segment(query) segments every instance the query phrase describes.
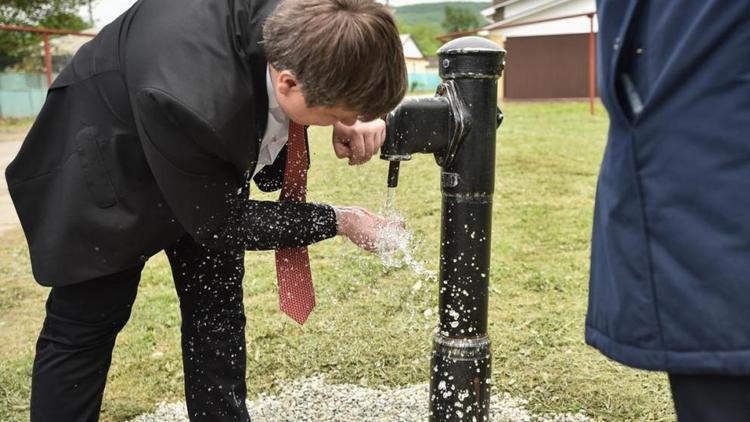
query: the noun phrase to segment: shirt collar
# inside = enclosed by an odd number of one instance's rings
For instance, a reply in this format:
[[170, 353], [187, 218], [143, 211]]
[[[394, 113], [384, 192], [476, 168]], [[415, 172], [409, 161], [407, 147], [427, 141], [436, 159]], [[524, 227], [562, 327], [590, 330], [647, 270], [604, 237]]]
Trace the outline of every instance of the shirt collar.
[[266, 69], [266, 85], [268, 98], [269, 110], [271, 110], [279, 108], [278, 102], [276, 98], [270, 73], [270, 63]]

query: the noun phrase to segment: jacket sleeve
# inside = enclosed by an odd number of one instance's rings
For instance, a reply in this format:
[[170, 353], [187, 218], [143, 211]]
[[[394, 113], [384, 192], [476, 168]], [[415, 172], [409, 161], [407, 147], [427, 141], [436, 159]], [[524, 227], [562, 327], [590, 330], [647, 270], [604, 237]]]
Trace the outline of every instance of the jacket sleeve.
[[222, 142], [210, 126], [172, 97], [160, 90], [145, 88], [136, 93], [134, 108], [140, 137], [144, 152], [157, 184], [177, 219], [195, 240], [217, 249], [234, 249], [238, 248], [258, 250], [304, 246], [334, 236], [336, 232], [336, 216], [331, 206], [307, 203], [297, 204], [250, 200], [245, 197], [244, 178], [233, 165], [222, 158]]
[[267, 250], [304, 246], [336, 236], [337, 231], [336, 215], [333, 208], [327, 205], [311, 203], [292, 203], [261, 201], [256, 201], [241, 197], [232, 208], [226, 223], [206, 244], [211, 247], [252, 250]]

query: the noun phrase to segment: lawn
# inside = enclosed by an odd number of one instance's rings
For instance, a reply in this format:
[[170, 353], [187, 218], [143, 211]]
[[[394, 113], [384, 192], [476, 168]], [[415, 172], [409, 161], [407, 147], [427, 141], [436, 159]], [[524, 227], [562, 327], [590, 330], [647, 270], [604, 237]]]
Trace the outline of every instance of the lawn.
[[[628, 369], [607, 360], [582, 342], [587, 296], [589, 244], [595, 183], [606, 134], [607, 119], [602, 109], [592, 118], [585, 103], [509, 103], [505, 108], [505, 124], [499, 131], [493, 229], [490, 310], [490, 336], [493, 342], [492, 388], [528, 399], [530, 408], [536, 412], [583, 412], [599, 420], [674, 420], [665, 375]], [[277, 310], [272, 253], [246, 254], [245, 303], [247, 315], [248, 370], [247, 381], [251, 398], [262, 392], [273, 393], [281, 381], [324, 372], [330, 382], [350, 382], [371, 386], [398, 386], [428, 381], [430, 340], [437, 313], [437, 283], [422, 279], [409, 268], [386, 269], [378, 259], [337, 238], [310, 247], [319, 306], [302, 329]], [[122, 421], [153, 409], [159, 402], [183, 400], [178, 307], [165, 256], [159, 254], [146, 265], [132, 318], [118, 339], [103, 405], [102, 421]], [[30, 274], [27, 250], [20, 232], [4, 235], [0, 243], [0, 421], [28, 420], [29, 383], [35, 338], [42, 320], [46, 290], [35, 285]], [[333, 157], [328, 129], [311, 130], [312, 160], [309, 200], [344, 205], [357, 204], [376, 210], [384, 204], [387, 164], [378, 160], [361, 167], [350, 167]], [[420, 156], [402, 165], [396, 204], [417, 240], [416, 255], [429, 269], [437, 271], [440, 203], [439, 170], [430, 156]]]

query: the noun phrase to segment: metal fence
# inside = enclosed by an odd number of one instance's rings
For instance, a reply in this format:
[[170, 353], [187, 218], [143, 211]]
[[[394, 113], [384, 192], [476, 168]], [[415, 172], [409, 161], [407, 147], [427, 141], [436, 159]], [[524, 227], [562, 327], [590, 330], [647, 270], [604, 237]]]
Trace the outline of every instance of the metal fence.
[[42, 73], [35, 74], [29, 73], [0, 73], [0, 118], [12, 118], [31, 117], [37, 115], [41, 108], [45, 100], [48, 87], [46, 74]]
[[[53, 69], [53, 58], [50, 46], [50, 35], [70, 35], [88, 37], [92, 37], [96, 34], [41, 28], [14, 26], [0, 24], [0, 30], [5, 31], [35, 33], [43, 35], [44, 58], [46, 74], [0, 73], [0, 118], [17, 117], [28, 117], [35, 116], [40, 111], [46, 97], [47, 86], [51, 84], [54, 78]], [[436, 71], [427, 73], [409, 73], [409, 92], [421, 92], [434, 91], [441, 82], [441, 80]]]
[[[35, 74], [31, 73], [20, 73], [9, 72], [0, 74], [0, 118], [9, 118], [32, 117], [38, 114], [45, 100], [47, 91], [47, 76], [42, 73]], [[433, 92], [442, 81], [436, 73], [413, 73], [409, 75], [409, 92]]]
[[44, 61], [46, 74], [16, 73], [0, 73], [0, 118], [33, 117], [40, 111], [46, 97], [47, 87], [52, 84], [54, 78], [53, 67], [53, 60], [50, 43], [50, 35], [71, 35], [91, 38], [97, 34], [62, 30], [0, 24], [0, 31], [31, 33], [41, 35], [43, 42]]

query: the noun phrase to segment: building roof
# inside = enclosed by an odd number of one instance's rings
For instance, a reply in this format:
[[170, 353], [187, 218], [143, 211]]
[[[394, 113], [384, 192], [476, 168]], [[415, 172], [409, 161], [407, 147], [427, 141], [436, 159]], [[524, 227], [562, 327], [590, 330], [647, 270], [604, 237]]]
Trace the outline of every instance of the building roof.
[[555, 35], [585, 33], [590, 32], [592, 23], [590, 17], [593, 16], [594, 33], [598, 31], [596, 16], [596, 5], [595, 0], [496, 0], [495, 4], [488, 8], [483, 10], [483, 14], [491, 16], [499, 12], [503, 19], [480, 28], [446, 34], [436, 37], [443, 42], [463, 36], [476, 34], [485, 36], [491, 33], [508, 37], [521, 36]]
[[[515, 13], [506, 15], [505, 19], [489, 24], [481, 29], [490, 30], [516, 22], [526, 17], [534, 15], [551, 8], [572, 1], [570, 0], [547, 0], [543, 2], [526, 2], [531, 7], [523, 8], [518, 8], [519, 10]], [[505, 7], [511, 4], [516, 3], [523, 5], [522, 0], [511, 0], [495, 5], [493, 11], [500, 7]]]
[[522, 0], [502, 0], [493, 4], [489, 7], [482, 10], [479, 12], [484, 16], [490, 18], [497, 10], [510, 4], [515, 3], [519, 1], [524, 1]]
[[406, 59], [425, 59], [425, 56], [419, 47], [416, 43], [412, 38], [410, 34], [401, 34], [400, 36], [403, 48], [404, 55]]
[[501, 3], [497, 5], [506, 4], [499, 15], [504, 19], [481, 28], [481, 30], [508, 37], [527, 36], [537, 36], [587, 33], [591, 31], [597, 32], [596, 11], [596, 5], [595, 0], [515, 0]]

